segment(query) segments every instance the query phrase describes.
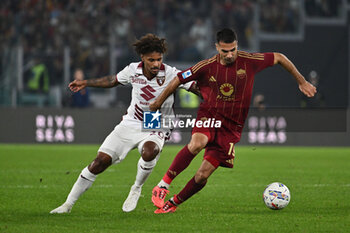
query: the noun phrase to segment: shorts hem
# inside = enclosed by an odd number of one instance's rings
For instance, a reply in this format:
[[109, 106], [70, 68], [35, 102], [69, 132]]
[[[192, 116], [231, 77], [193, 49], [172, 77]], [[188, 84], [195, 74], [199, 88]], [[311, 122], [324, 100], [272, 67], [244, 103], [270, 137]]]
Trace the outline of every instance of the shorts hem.
[[204, 158], [206, 160], [210, 163], [216, 168], [218, 168], [220, 164], [220, 161], [219, 161], [213, 157], [212, 157], [209, 155], [205, 155]]
[[111, 150], [105, 148], [101, 148], [97, 151], [100, 152], [104, 153], [111, 157], [112, 161], [113, 164], [116, 160], [117, 160], [119, 159], [115, 158], [116, 156], [115, 152], [114, 152]]

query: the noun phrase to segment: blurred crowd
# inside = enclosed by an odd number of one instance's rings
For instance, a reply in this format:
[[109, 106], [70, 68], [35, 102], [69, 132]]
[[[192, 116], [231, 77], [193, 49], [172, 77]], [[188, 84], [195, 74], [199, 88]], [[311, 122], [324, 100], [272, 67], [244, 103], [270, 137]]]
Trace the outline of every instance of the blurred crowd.
[[260, 5], [260, 30], [264, 32], [277, 33], [290, 33], [297, 32], [298, 26], [301, 22], [300, 15], [301, 15], [300, 8], [300, 2], [302, 1], [296, 0], [283, 1], [275, 0], [260, 0], [261, 4]]
[[0, 5], [0, 26], [1, 36], [0, 41], [1, 47], [8, 47], [20, 44], [24, 47], [25, 63], [29, 63], [35, 56], [50, 62], [48, 64], [51, 76], [58, 78], [53, 83], [61, 81], [63, 67], [62, 60], [64, 48], [69, 47], [72, 67], [83, 67], [90, 78], [110, 73], [110, 65], [109, 60], [111, 54], [118, 57], [120, 62], [117, 66], [122, 67], [132, 59], [138, 59], [129, 44], [146, 33], [154, 33], [167, 38], [169, 46], [168, 60], [191, 61], [205, 58], [209, 53], [208, 48], [212, 46], [214, 36], [212, 31], [223, 27], [233, 27], [237, 29], [240, 36], [240, 45], [248, 48], [251, 34], [252, 2], [247, 0], [233, 1], [229, 0], [209, 1], [162, 0], [154, 1], [119, 0], [120, 1], [105, 0], [101, 1], [83, 0], [1, 0]]
[[[8, 46], [19, 44], [23, 46], [25, 55], [32, 56], [44, 56], [52, 58], [49, 67], [55, 77], [62, 77], [62, 55], [64, 46], [69, 46], [72, 59], [72, 67], [88, 67], [87, 74], [92, 77], [109, 73], [109, 59], [112, 51], [117, 57], [126, 58], [126, 63], [133, 58], [137, 59], [130, 46], [133, 41], [146, 33], [155, 33], [167, 38], [169, 46], [168, 59], [180, 61], [195, 61], [207, 57], [214, 38], [213, 32], [222, 27], [231, 27], [237, 30], [241, 47], [248, 48], [253, 32], [252, 28], [253, 10], [254, 3], [258, 3], [260, 7], [260, 29], [267, 32], [291, 32], [295, 31], [299, 21], [299, 0], [280, 1], [276, 0], [260, 0], [256, 1], [248, 0], [218, 0], [212, 1], [188, 0], [166, 0], [150, 1], [120, 0], [116, 1], [108, 0], [99, 1], [87, 0], [2, 0], [0, 4], [0, 29], [1, 33], [0, 42], [1, 46]], [[340, 0], [305, 0], [307, 12], [313, 16], [317, 13], [321, 16], [335, 14]], [[109, 50], [112, 42], [114, 51]]]
[[[63, 63], [64, 49], [69, 48], [71, 74], [77, 68], [82, 68], [88, 78], [98, 77], [109, 74], [111, 70], [111, 57], [117, 58], [117, 71], [132, 61], [139, 60], [131, 45], [136, 39], [147, 33], [154, 33], [167, 39], [168, 47], [167, 60], [186, 62], [191, 62], [203, 59], [213, 54], [215, 33], [218, 29], [225, 27], [234, 28], [238, 34], [240, 47], [249, 50], [254, 33], [253, 24], [255, 6], [258, 5], [260, 10], [259, 27], [261, 31], [271, 33], [295, 32], [300, 21], [300, 0], [211, 0], [207, 1], [193, 0], [159, 0], [155, 1], [147, 0], [143, 1], [131, 0], [102, 0], [98, 1], [88, 0], [0, 0], [0, 53], [19, 45], [23, 47], [24, 61], [24, 71], [28, 71], [34, 60], [44, 61], [50, 77], [50, 85], [61, 84], [63, 80]], [[311, 16], [332, 16], [337, 13], [341, 0], [305, 0], [305, 10]], [[1, 59], [7, 59], [1, 54]]]
[[[342, 9], [342, 0], [331, 0], [333, 1], [327, 0], [306, 0], [305, 3], [305, 8], [306, 14], [310, 17], [329, 17], [334, 18], [339, 16], [340, 12]], [[350, 1], [348, 0], [349, 5]]]

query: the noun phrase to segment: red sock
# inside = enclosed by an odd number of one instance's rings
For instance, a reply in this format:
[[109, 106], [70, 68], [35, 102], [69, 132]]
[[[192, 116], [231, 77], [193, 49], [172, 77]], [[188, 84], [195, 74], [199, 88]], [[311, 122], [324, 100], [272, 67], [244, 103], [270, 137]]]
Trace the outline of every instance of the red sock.
[[187, 168], [195, 156], [188, 150], [188, 146], [187, 145], [177, 154], [168, 170], [164, 176], [163, 179], [166, 183], [171, 184], [172, 180], [186, 168]]
[[180, 204], [185, 201], [198, 192], [206, 185], [206, 182], [202, 184], [199, 184], [195, 182], [195, 178], [193, 177], [186, 185], [178, 194], [174, 196], [174, 199], [173, 199], [176, 204]]

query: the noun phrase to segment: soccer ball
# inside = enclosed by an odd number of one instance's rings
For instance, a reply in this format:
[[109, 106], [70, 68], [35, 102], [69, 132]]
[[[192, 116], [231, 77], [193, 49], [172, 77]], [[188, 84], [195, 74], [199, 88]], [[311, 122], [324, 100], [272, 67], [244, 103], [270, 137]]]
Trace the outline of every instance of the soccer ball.
[[283, 184], [278, 182], [274, 182], [274, 183], [269, 184], [266, 188], [263, 193], [263, 200], [266, 206], [272, 209], [277, 210], [285, 208], [289, 203], [291, 198], [290, 192], [288, 188], [288, 187]]

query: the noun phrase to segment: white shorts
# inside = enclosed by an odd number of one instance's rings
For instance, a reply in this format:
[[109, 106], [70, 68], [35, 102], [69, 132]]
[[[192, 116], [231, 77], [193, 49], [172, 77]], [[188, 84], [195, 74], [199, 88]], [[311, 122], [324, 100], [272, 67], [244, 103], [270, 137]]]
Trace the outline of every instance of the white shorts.
[[121, 162], [125, 158], [129, 151], [137, 147], [140, 154], [142, 152], [142, 148], [145, 142], [150, 141], [156, 143], [161, 151], [164, 145], [165, 137], [164, 133], [159, 131], [160, 132], [151, 131], [143, 132], [138, 129], [132, 127], [128, 127], [124, 125], [117, 125], [113, 131], [107, 136], [97, 152], [102, 152], [107, 154], [111, 156], [112, 160], [112, 164]]

